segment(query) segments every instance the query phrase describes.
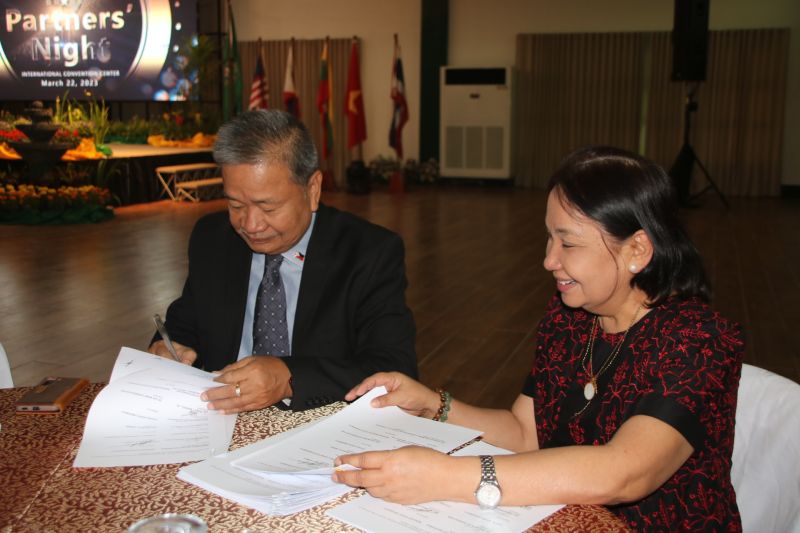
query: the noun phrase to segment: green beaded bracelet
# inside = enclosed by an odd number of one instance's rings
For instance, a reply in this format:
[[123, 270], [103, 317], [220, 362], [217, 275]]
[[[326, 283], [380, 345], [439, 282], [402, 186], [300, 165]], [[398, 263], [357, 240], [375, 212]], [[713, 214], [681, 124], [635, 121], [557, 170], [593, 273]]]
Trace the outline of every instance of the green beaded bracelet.
[[452, 397], [450, 393], [440, 388], [436, 390], [438, 391], [440, 398], [440, 404], [439, 408], [437, 412], [432, 419], [435, 421], [446, 422], [451, 405]]

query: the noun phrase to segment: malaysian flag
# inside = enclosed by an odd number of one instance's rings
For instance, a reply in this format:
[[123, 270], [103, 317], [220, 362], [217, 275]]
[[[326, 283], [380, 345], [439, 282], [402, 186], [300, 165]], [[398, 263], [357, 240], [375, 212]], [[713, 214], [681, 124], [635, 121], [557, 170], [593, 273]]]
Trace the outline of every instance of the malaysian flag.
[[400, 54], [400, 47], [397, 35], [395, 33], [395, 43], [390, 95], [393, 103], [393, 112], [389, 135], [389, 144], [396, 152], [399, 159], [403, 159], [402, 134], [402, 130], [409, 117], [408, 106], [405, 94], [403, 69]]
[[265, 76], [263, 63], [261, 55], [259, 55], [251, 88], [248, 110], [264, 109], [268, 109], [268, 99], [269, 91]]

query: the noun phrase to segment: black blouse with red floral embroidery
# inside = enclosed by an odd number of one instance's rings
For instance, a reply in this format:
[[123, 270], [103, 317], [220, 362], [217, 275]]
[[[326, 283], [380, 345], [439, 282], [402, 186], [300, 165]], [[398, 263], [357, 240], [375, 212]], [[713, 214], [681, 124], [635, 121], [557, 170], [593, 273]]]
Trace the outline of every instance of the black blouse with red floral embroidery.
[[[737, 393], [744, 347], [740, 325], [719, 316], [700, 300], [671, 298], [651, 311], [631, 327], [615, 360], [597, 380], [597, 393], [587, 405], [583, 389], [588, 379], [582, 361], [593, 323], [594, 316], [584, 310], [568, 308], [555, 295], [539, 327], [534, 367], [523, 388], [523, 393], [533, 398], [540, 449], [571, 445], [599, 445], [607, 443], [623, 423], [634, 415], [647, 415], [660, 419], [680, 432], [694, 448], [692, 455], [658, 490], [640, 501], [608, 507], [637, 531], [741, 531], [740, 519], [730, 475]], [[593, 350], [592, 367], [596, 373], [623, 335], [598, 332]]]

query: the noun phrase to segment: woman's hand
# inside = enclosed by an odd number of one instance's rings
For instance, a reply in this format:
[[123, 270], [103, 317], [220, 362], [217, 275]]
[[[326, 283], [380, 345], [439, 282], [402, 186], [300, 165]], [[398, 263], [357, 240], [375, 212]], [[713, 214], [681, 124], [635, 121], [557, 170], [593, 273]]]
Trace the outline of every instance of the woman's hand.
[[345, 395], [345, 400], [352, 401], [375, 387], [383, 386], [387, 389], [387, 394], [374, 398], [370, 404], [375, 407], [397, 406], [410, 414], [428, 418], [432, 418], [438, 410], [440, 401], [439, 394], [402, 373], [396, 372], [378, 373], [367, 378]]
[[[453, 458], [431, 449], [415, 446], [409, 446], [391, 451], [379, 451], [340, 456], [335, 461], [335, 465], [349, 464], [361, 470], [336, 470], [332, 477], [333, 481], [354, 487], [366, 489], [374, 497], [400, 504], [416, 504], [436, 500], [446, 499], [447, 481], [450, 477]], [[477, 465], [474, 472], [478, 472]]]

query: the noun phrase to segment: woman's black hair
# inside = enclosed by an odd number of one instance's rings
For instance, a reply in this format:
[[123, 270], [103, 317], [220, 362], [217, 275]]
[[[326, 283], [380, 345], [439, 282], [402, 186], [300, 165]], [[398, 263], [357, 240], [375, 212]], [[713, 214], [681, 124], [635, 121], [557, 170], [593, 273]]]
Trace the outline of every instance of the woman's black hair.
[[705, 301], [710, 300], [710, 289], [700, 255], [686, 233], [678, 217], [677, 195], [671, 179], [660, 166], [636, 154], [612, 147], [592, 146], [576, 150], [566, 158], [549, 180], [547, 192], [555, 190], [564, 204], [573, 207], [599, 224], [610, 235], [620, 241], [627, 239], [640, 229], [645, 231], [653, 244], [653, 256], [649, 264], [632, 278], [631, 285], [640, 289], [648, 295], [649, 307], [655, 307], [672, 295], [683, 297], [698, 297]]

